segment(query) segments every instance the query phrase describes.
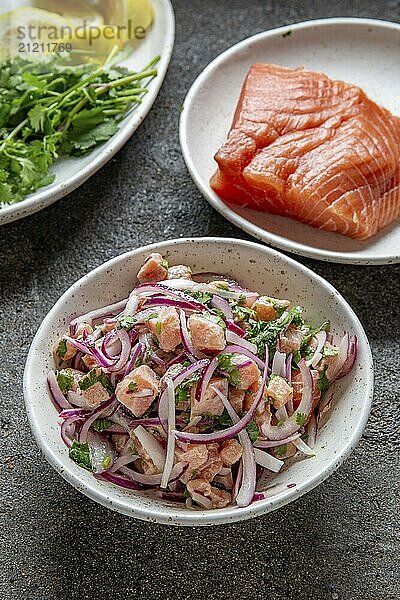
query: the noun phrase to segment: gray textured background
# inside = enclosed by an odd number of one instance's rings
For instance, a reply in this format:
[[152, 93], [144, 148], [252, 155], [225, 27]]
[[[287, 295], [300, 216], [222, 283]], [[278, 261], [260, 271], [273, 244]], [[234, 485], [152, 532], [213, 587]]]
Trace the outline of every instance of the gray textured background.
[[347, 298], [364, 324], [372, 346], [376, 368], [376, 393], [371, 418], [359, 447], [337, 473], [311, 493], [277, 512], [245, 523], [206, 529], [179, 529], [145, 524], [110, 512], [88, 500], [63, 481], [41, 457], [28, 428], [22, 394], [22, 372], [30, 341], [40, 322], [57, 298], [80, 276], [114, 255], [150, 242], [182, 236], [221, 235], [247, 237], [212, 210], [195, 189], [181, 158], [178, 140], [179, 110], [188, 87], [206, 64], [228, 46], [258, 31], [297, 21], [326, 16], [368, 16], [400, 21], [399, 1], [264, 2], [260, 0], [175, 0], [177, 35], [175, 51], [164, 86], [149, 116], [134, 136], [112, 161], [77, 191], [42, 212], [0, 229], [0, 318], [1, 322], [0, 375], [0, 599], [107, 599], [125, 597], [139, 599], [231, 598], [259, 600], [394, 600], [400, 598], [398, 525], [399, 473], [398, 325], [400, 317], [399, 266], [351, 267], [299, 259], [329, 280]]

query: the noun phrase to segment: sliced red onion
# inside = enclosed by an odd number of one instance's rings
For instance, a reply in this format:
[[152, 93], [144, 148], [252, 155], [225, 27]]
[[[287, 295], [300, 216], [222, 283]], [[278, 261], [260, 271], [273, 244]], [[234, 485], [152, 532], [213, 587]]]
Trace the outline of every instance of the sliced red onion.
[[287, 376], [286, 375], [286, 354], [282, 352], [276, 351], [274, 355], [271, 368], [271, 372], [276, 375], [283, 377]]
[[72, 408], [74, 409], [65, 409], [60, 412], [59, 417], [63, 419], [69, 419], [72, 417], [82, 418], [82, 419], [86, 418], [91, 411], [90, 410], [78, 409]]
[[130, 420], [129, 427], [138, 427], [136, 426], [141, 425], [144, 427], [156, 427], [160, 426], [160, 419], [157, 417], [152, 418], [147, 418], [135, 419], [131, 421]]
[[72, 446], [73, 440], [75, 436], [75, 424], [79, 419], [79, 417], [71, 417], [68, 419], [64, 420], [61, 426], [61, 437], [65, 445], [69, 448]]
[[127, 303], [127, 298], [114, 304], [91, 311], [74, 319], [70, 323], [70, 329], [71, 335], [75, 335], [77, 326], [82, 322], [86, 322], [90, 324], [95, 320], [104, 318], [104, 317], [117, 314], [121, 312], [125, 307]]
[[315, 416], [315, 414], [313, 413], [308, 423], [307, 427], [307, 431], [308, 439], [307, 437], [308, 445], [312, 450], [314, 447], [316, 442], [317, 430], [317, 424]]
[[264, 369], [265, 364], [257, 355], [252, 352], [241, 346], [237, 345], [228, 345], [223, 351], [218, 354], [237, 353], [242, 354], [248, 357], [255, 362], [260, 369]]
[[267, 377], [268, 353], [268, 349], [266, 346], [266, 360], [260, 387], [254, 398], [253, 402], [248, 411], [237, 423], [230, 427], [223, 430], [210, 433], [207, 434], [183, 432], [176, 431], [175, 434], [178, 439], [183, 441], [195, 443], [203, 443], [224, 441], [235, 436], [246, 427], [253, 417], [255, 411], [262, 398]]
[[288, 354], [286, 361], [285, 370], [285, 374], [284, 376], [289, 383], [291, 383], [292, 377], [292, 354]]
[[126, 428], [120, 425], [114, 424], [107, 428], [106, 433], [109, 434], [126, 434], [127, 432]]
[[306, 366], [304, 358], [298, 363], [302, 377], [303, 383], [302, 398], [300, 404], [294, 413], [281, 425], [271, 425], [266, 422], [262, 424], [261, 429], [264, 436], [270, 440], [281, 440], [290, 436], [299, 430], [301, 425], [297, 423], [297, 418], [300, 413], [308, 419], [312, 409], [313, 403], [313, 383], [311, 373], [309, 367]]
[[[135, 471], [134, 470], [124, 466], [119, 470], [130, 479], [139, 483], [143, 485], [150, 486], [160, 486], [162, 478], [162, 473], [156, 474], [142, 474]], [[174, 481], [180, 478], [183, 474], [187, 468], [188, 464], [187, 462], [183, 461], [179, 462], [170, 470], [169, 479], [170, 482]]]
[[287, 490], [292, 488], [296, 486], [295, 482], [290, 484], [278, 484], [269, 488], [269, 489], [263, 492], [256, 492], [253, 497], [252, 502], [254, 502], [270, 498], [287, 491]]
[[353, 367], [355, 361], [357, 356], [358, 348], [358, 341], [356, 336], [352, 336], [350, 339], [348, 352], [347, 357], [341, 369], [337, 375], [336, 374], [336, 379], [340, 379], [347, 375]]
[[116, 372], [122, 369], [126, 364], [129, 358], [131, 350], [131, 344], [130, 339], [128, 333], [125, 329], [121, 329], [116, 332], [116, 337], [120, 340], [121, 344], [121, 351], [118, 359], [116, 363], [107, 368], [108, 372]]
[[169, 298], [165, 296], [150, 296], [145, 302], [145, 306], [151, 307], [164, 306], [171, 306], [185, 310], [190, 311], [198, 311], [199, 309], [197, 303], [186, 300], [182, 300], [175, 298]]
[[125, 368], [124, 374], [124, 378], [125, 377], [131, 372], [135, 365], [138, 359], [143, 352], [144, 350], [144, 346], [139, 342], [138, 342], [133, 349], [129, 360]]
[[243, 465], [242, 460], [241, 458], [238, 467], [238, 469], [233, 488], [232, 493], [232, 501], [235, 502], [241, 485], [243, 473]]
[[127, 478], [107, 471], [104, 471], [100, 473], [95, 473], [94, 476], [98, 479], [106, 481], [114, 484], [120, 487], [129, 489], [138, 490], [142, 489], [142, 486], [136, 482]]
[[141, 425], [139, 425], [134, 429], [134, 433], [136, 437], [147, 453], [160, 473], [163, 471], [165, 463], [166, 458], [166, 454], [165, 450], [159, 441], [149, 432]]
[[191, 338], [190, 334], [188, 330], [186, 320], [186, 316], [183, 310], [179, 309], [180, 325], [182, 342], [187, 354], [192, 361], [197, 360], [205, 359], [206, 355], [202, 352], [196, 349], [193, 344]]
[[308, 456], [312, 457], [316, 455], [312, 448], [308, 445], [300, 438], [297, 439], [293, 441], [293, 443], [298, 450], [307, 456]]
[[[250, 504], [254, 494], [256, 486], [256, 470], [255, 451], [252, 443], [246, 429], [242, 429], [238, 434], [239, 441], [243, 448], [242, 461], [242, 479], [240, 488], [236, 497], [236, 504], [240, 507], [244, 507]], [[220, 398], [223, 404], [234, 424], [236, 424], [240, 421], [239, 417], [226, 396], [220, 392], [217, 388], [213, 386], [214, 390]]]
[[83, 354], [81, 351], [78, 351], [73, 358], [72, 368], [76, 369], [74, 370], [79, 370], [79, 366], [81, 358], [82, 358]]
[[205, 369], [201, 375], [197, 384], [195, 392], [195, 398], [197, 402], [201, 402], [203, 398], [208, 385], [218, 365], [217, 357], [214, 357]]
[[58, 411], [62, 409], [73, 409], [72, 405], [68, 402], [61, 390], [58, 383], [54, 370], [52, 370], [48, 373], [47, 380], [48, 386], [50, 393], [50, 395]]
[[126, 304], [126, 306], [124, 310], [124, 315], [133, 316], [134, 316], [137, 311], [139, 304], [139, 299], [134, 290], [130, 295]]
[[99, 365], [107, 369], [115, 364], [118, 359], [118, 357], [117, 357], [113, 360], [109, 360], [105, 358], [105, 357], [96, 346], [91, 347], [93, 348], [88, 349], [88, 354], [91, 354], [97, 361]]
[[175, 437], [173, 433], [175, 429], [175, 389], [172, 380], [168, 378], [166, 381], [166, 403], [168, 411], [167, 422], [167, 429], [168, 437], [166, 458], [164, 468], [161, 479], [161, 488], [167, 488], [167, 487], [174, 461], [175, 445]]
[[139, 458], [141, 458], [137, 455], [127, 454], [123, 454], [125, 455], [121, 455], [117, 460], [116, 459], [108, 471], [112, 473], [117, 471], [124, 467], [130, 463], [133, 462]]
[[298, 432], [294, 434], [293, 435], [281, 440], [266, 440], [258, 438], [254, 443], [255, 448], [273, 448], [278, 446], [287, 444], [297, 439], [301, 436], [301, 432]]
[[314, 367], [319, 363], [322, 358], [322, 350], [326, 343], [327, 339], [327, 334], [324, 330], [317, 333], [315, 337], [317, 341], [317, 346], [313, 355], [310, 359], [306, 361], [306, 365]]
[[233, 321], [229, 320], [228, 318], [225, 322], [226, 324], [227, 330], [237, 334], [240, 338], [246, 336], [247, 332], [239, 326]]
[[187, 498], [180, 492], [169, 492], [161, 491], [160, 489], [159, 494], [160, 498], [168, 501], [175, 502], [185, 502], [187, 503], [192, 498]]
[[284, 461], [280, 460], [269, 454], [269, 453], [259, 449], [260, 448], [255, 448], [254, 451], [256, 463], [269, 470], [275, 473], [278, 473], [284, 464]]
[[94, 421], [102, 416], [110, 407], [114, 407], [114, 405], [117, 405], [117, 401], [115, 399], [114, 393], [109, 399], [103, 402], [97, 407], [94, 409], [83, 425], [79, 437], [79, 441], [86, 444], [88, 432], [90, 428]]
[[245, 339], [231, 330], [226, 330], [226, 339], [229, 343], [238, 345], [238, 346], [247, 350], [256, 356], [257, 352], [257, 346], [250, 342]]
[[326, 370], [326, 376], [330, 382], [332, 382], [337, 379], [350, 353], [350, 335], [346, 332], [341, 341], [338, 348], [338, 354], [335, 360], [331, 361]]
[[214, 294], [211, 301], [212, 306], [217, 309], [221, 311], [224, 315], [226, 319], [233, 321], [234, 318], [232, 310], [228, 302], [219, 295], [218, 294]]
[[157, 283], [146, 283], [139, 285], [131, 292], [139, 296], [146, 296], [154, 294], [156, 295], [163, 294], [179, 300], [185, 300], [189, 302], [194, 306], [196, 306], [196, 309], [200, 311], [207, 310], [207, 307], [203, 304], [195, 300], [190, 296], [179, 291], [173, 289], [167, 285], [162, 282]]
[[168, 369], [170, 366], [184, 362], [184, 361], [187, 357], [186, 352], [182, 352], [173, 358], [169, 361], [165, 363], [165, 367]]

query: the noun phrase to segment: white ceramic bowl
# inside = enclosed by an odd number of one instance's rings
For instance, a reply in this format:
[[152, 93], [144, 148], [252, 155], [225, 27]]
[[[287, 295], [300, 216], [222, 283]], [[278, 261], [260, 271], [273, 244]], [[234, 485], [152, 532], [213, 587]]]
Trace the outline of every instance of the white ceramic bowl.
[[[57, 302], [43, 321], [31, 345], [24, 374], [24, 392], [29, 421], [37, 443], [52, 466], [72, 485], [87, 496], [109, 508], [140, 519], [175, 525], [209, 525], [242, 520], [271, 511], [288, 503], [315, 487], [330, 475], [350, 453], [360, 438], [368, 417], [373, 389], [373, 365], [369, 344], [360, 322], [348, 304], [330, 284], [304, 266], [270, 248], [246, 241], [212, 238], [198, 238], [167, 241], [128, 252], [109, 261], [91, 272], [73, 285]], [[250, 289], [293, 300], [305, 307], [307, 318], [316, 323], [329, 319], [335, 332], [340, 335], [348, 331], [358, 336], [359, 352], [354, 369], [347, 377], [335, 384], [335, 403], [328, 422], [321, 430], [317, 440], [315, 457], [294, 463], [274, 478], [275, 483], [296, 483], [296, 486], [276, 496], [253, 504], [245, 508], [232, 507], [209, 511], [191, 511], [180, 505], [148, 497], [144, 494], [126, 490], [98, 480], [69, 460], [67, 451], [61, 439], [58, 415], [49, 398], [46, 383], [46, 373], [53, 367], [51, 351], [56, 340], [66, 329], [71, 317], [126, 297], [136, 281], [136, 275], [146, 256], [156, 249], [167, 255], [171, 264], [187, 263], [196, 271], [219, 272], [228, 274]]]

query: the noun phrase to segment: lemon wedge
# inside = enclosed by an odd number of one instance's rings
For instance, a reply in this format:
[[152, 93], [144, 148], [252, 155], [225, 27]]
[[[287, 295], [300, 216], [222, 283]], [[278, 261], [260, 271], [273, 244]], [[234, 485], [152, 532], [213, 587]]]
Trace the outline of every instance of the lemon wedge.
[[151, 25], [154, 17], [154, 10], [149, 0], [99, 0], [98, 7], [104, 17], [105, 23], [111, 24], [121, 29], [123, 37], [125, 42], [141, 39], [145, 30]]
[[1, 57], [5, 58], [11, 55], [30, 56], [34, 55], [38, 56], [42, 53], [46, 53], [51, 52], [52, 45], [59, 43], [63, 40], [63, 33], [67, 27], [73, 28], [73, 23], [56, 13], [35, 8], [29, 7], [22, 7], [0, 15], [0, 38], [2, 42], [0, 53]]
[[76, 22], [77, 26], [82, 25], [85, 20], [91, 25], [97, 26], [101, 27], [104, 23], [103, 16], [88, 3], [83, 0], [33, 0], [32, 4], [37, 8], [57, 13], [66, 17], [68, 20]]

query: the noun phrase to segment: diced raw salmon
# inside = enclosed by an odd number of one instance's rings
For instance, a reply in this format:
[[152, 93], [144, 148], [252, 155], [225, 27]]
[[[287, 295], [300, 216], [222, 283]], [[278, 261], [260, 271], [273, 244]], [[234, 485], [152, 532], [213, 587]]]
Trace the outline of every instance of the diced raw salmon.
[[150, 407], [159, 391], [159, 382], [155, 373], [151, 368], [146, 365], [141, 365], [130, 372], [117, 386], [115, 391], [117, 399], [133, 413], [137, 417], [142, 416]]
[[175, 463], [180, 462], [187, 462], [188, 466], [180, 478], [183, 483], [187, 483], [191, 479], [196, 476], [198, 469], [208, 461], [208, 450], [206, 444], [188, 444], [186, 452], [177, 446], [175, 447]]
[[290, 301], [273, 299], [265, 296], [261, 296], [256, 300], [252, 306], [252, 308], [255, 312], [258, 320], [266, 321], [270, 321], [275, 320], [279, 316], [276, 307], [282, 308], [286, 308], [290, 305]]
[[188, 318], [188, 324], [193, 345], [197, 349], [204, 352], [216, 352], [224, 349], [226, 344], [224, 330], [220, 325], [201, 315], [193, 314]]
[[212, 504], [212, 508], [223, 508], [227, 506], [231, 501], [231, 495], [228, 491], [221, 490], [213, 486], [208, 482], [203, 479], [193, 479], [187, 483], [187, 490], [191, 496], [194, 492], [202, 495], [211, 500]]
[[222, 415], [224, 408], [222, 401], [215, 391], [211, 388], [215, 387], [226, 397], [228, 393], [228, 382], [226, 378], [220, 377], [212, 377], [200, 402], [195, 397], [196, 386], [191, 387], [191, 419], [198, 415], [205, 416], [218, 416]]
[[172, 352], [181, 343], [180, 324], [178, 312], [174, 307], [166, 306], [158, 310], [157, 316], [148, 320], [147, 325], [149, 329], [157, 338], [161, 349], [166, 352]]
[[157, 282], [166, 279], [168, 272], [168, 264], [159, 253], [152, 253], [147, 259], [139, 271], [137, 277], [140, 283], [151, 282]]
[[259, 380], [260, 375], [260, 371], [258, 367], [255, 362], [243, 355], [235, 354], [232, 358], [232, 364], [250, 363], [247, 365], [242, 367], [238, 367], [237, 372], [237, 378], [235, 378], [235, 386], [240, 390], [248, 390], [253, 384]]
[[236, 463], [241, 457], [243, 452], [243, 449], [240, 443], [236, 439], [232, 439], [223, 443], [220, 452], [220, 456], [224, 465], [229, 467]]
[[321, 73], [266, 64], [256, 64], [251, 67], [245, 80], [228, 139], [215, 156], [219, 169], [210, 182], [212, 187], [223, 200], [251, 208], [290, 217], [314, 227], [340, 233], [358, 239], [367, 239], [400, 215], [400, 119], [370, 100], [360, 88], [343, 82], [333, 80]]
[[284, 405], [293, 398], [293, 387], [282, 377], [277, 375], [270, 378], [266, 390], [268, 397], [272, 399], [273, 404], [275, 408], [279, 408]]
[[229, 386], [229, 392], [228, 397], [231, 404], [234, 410], [238, 413], [242, 412], [243, 408], [243, 403], [245, 394], [245, 390], [240, 390], [232, 386]]
[[298, 328], [294, 325], [290, 325], [279, 337], [278, 345], [280, 352], [289, 353], [300, 350], [301, 344], [303, 340], [305, 335], [307, 334], [307, 330], [305, 330]]

